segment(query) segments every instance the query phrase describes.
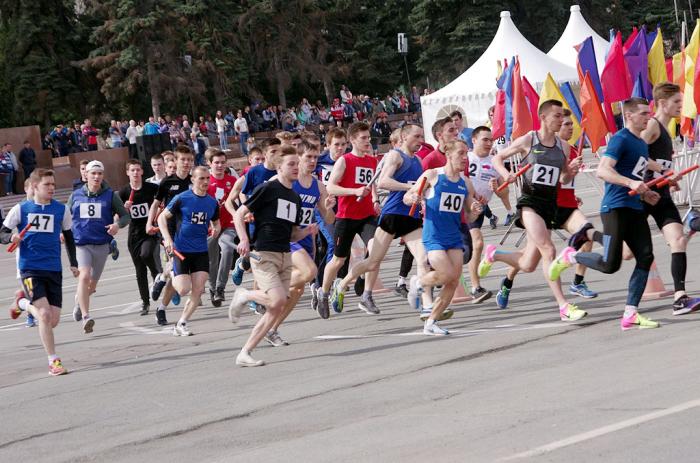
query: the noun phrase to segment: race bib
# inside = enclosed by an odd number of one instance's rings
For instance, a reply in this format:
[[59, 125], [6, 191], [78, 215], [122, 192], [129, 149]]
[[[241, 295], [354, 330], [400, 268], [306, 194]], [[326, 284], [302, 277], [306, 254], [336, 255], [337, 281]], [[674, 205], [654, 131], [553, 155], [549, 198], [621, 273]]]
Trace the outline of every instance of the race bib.
[[202, 211], [200, 212], [193, 212], [192, 211], [190, 220], [191, 224], [206, 224], [207, 220], [207, 216], [206, 212]]
[[325, 165], [321, 165], [321, 179], [323, 184], [327, 186], [332, 170], [333, 166], [331, 165], [327, 165], [323, 164]]
[[313, 219], [313, 212], [314, 208], [303, 207], [301, 208], [302, 216], [302, 217], [300, 225], [305, 226], [307, 226], [311, 224]]
[[364, 167], [356, 167], [355, 172], [355, 183], [362, 185], [368, 185], [372, 179], [374, 171], [373, 169]]
[[31, 226], [30, 231], [35, 232], [48, 233], [52, 233], [54, 230], [54, 215], [50, 214], [46, 214], [28, 213], [28, 222]]
[[217, 201], [221, 202], [221, 201], [224, 197], [225, 191], [224, 189], [220, 187], [216, 187], [215, 195], [214, 196]]
[[440, 197], [439, 210], [441, 212], [456, 213], [460, 213], [462, 209], [464, 200], [464, 194], [454, 193], [442, 192]]
[[641, 180], [643, 178], [646, 171], [648, 162], [646, 158], [640, 156], [636, 164], [631, 173], [632, 176]]
[[79, 214], [81, 219], [102, 219], [102, 207], [101, 203], [81, 203], [79, 206]]
[[561, 189], [571, 189], [571, 190], [575, 189], [575, 187], [574, 182], [575, 184], [575, 179], [574, 177], [571, 181], [565, 184], [561, 184]]
[[533, 168], [532, 181], [533, 184], [548, 186], [555, 186], [559, 180], [560, 169], [557, 167], [548, 165], [540, 164], [535, 164]]
[[294, 203], [287, 200], [277, 198], [277, 205], [276, 218], [292, 222], [296, 222], [297, 209], [297, 205]]
[[[656, 162], [661, 166], [663, 171], [670, 170], [673, 164], [672, 160], [667, 160], [657, 159]], [[654, 178], [658, 178], [662, 176], [662, 172], [654, 172], [653, 176]]]
[[130, 214], [133, 219], [147, 218], [149, 211], [149, 207], [147, 203], [142, 203], [140, 204], [135, 204], [131, 206]]
[[475, 177], [478, 169], [478, 165], [475, 163], [470, 163], [469, 168], [469, 176], [471, 177]]

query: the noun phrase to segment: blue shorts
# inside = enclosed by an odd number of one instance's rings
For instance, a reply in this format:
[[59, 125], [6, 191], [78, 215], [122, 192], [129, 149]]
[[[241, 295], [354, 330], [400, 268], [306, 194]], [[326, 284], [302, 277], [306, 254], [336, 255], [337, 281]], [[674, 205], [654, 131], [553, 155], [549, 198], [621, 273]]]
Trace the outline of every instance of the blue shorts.
[[463, 250], [463, 244], [462, 239], [458, 239], [447, 242], [431, 241], [433, 240], [424, 241], [424, 247], [426, 252], [439, 250], [444, 251], [455, 249]]
[[291, 253], [304, 249], [313, 260], [314, 256], [314, 250], [313, 241], [308, 237], [306, 237], [310, 239], [304, 239], [298, 242], [294, 242], [290, 243], [290, 249]]
[[484, 220], [488, 210], [490, 213], [490, 209], [488, 205], [484, 205], [483, 208], [482, 212], [477, 218], [475, 221], [468, 224], [469, 229], [481, 229], [483, 225]]

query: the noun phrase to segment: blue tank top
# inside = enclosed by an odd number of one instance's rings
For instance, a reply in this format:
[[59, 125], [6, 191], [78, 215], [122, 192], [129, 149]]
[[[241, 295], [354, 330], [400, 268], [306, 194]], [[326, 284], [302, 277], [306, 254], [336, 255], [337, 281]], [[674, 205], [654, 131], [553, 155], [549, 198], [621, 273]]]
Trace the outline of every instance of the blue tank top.
[[[301, 208], [302, 218], [300, 225], [303, 228], [315, 222], [315, 216], [314, 211], [320, 198], [320, 190], [318, 184], [318, 180], [313, 177], [309, 188], [305, 188], [299, 181], [295, 181], [292, 188], [301, 197], [302, 210]], [[313, 240], [312, 236], [308, 236], [297, 242], [308, 251], [313, 249]]]
[[202, 253], [208, 251], [207, 240], [210, 221], [218, 219], [218, 202], [209, 195], [198, 196], [191, 189], [174, 197], [166, 208], [176, 217], [177, 226], [174, 241], [175, 250], [185, 253]]
[[17, 227], [21, 231], [29, 223], [33, 224], [20, 244], [19, 251], [19, 271], [37, 270], [57, 272], [62, 271], [60, 237], [66, 206], [53, 199], [48, 205], [40, 205], [31, 200], [20, 202], [21, 221]]
[[427, 239], [444, 243], [461, 242], [461, 219], [463, 206], [468, 193], [466, 183], [462, 174], [456, 182], [450, 181], [445, 173], [444, 168], [439, 168], [436, 184], [425, 191], [425, 218], [423, 228], [424, 241]]
[[73, 192], [73, 200], [71, 211], [73, 222], [72, 228], [76, 245], [98, 245], [110, 243], [113, 238], [107, 231], [106, 226], [113, 224], [113, 213], [112, 206], [113, 192], [109, 187], [96, 196], [91, 196], [86, 193], [86, 189], [83, 187]]
[[[403, 183], [408, 183], [413, 184], [419, 178], [423, 171], [420, 159], [416, 156], [409, 156], [401, 150], [395, 149], [401, 156], [402, 162], [401, 166], [397, 169], [393, 176], [396, 181]], [[406, 191], [391, 191], [386, 201], [383, 206], [381, 215], [389, 214], [408, 215], [411, 207], [406, 205], [402, 202]], [[419, 212], [416, 207], [413, 217], [418, 218]]]

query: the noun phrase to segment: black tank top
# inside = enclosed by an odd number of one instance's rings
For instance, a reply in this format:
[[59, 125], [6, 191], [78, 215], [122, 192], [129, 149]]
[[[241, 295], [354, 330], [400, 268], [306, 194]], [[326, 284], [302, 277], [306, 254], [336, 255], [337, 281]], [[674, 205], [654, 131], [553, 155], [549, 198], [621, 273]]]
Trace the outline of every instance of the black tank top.
[[[674, 150], [673, 147], [673, 142], [667, 130], [656, 118], [652, 118], [659, 126], [659, 137], [652, 143], [648, 145], [649, 158], [660, 164], [664, 170], [671, 169], [673, 164], [672, 158]], [[647, 182], [655, 178], [658, 178], [661, 174], [648, 169], [645, 174], [644, 181]], [[670, 190], [668, 186], [660, 188], [652, 187], [662, 195], [666, 196], [670, 196]]]
[[531, 132], [532, 137], [531, 148], [523, 163], [529, 163], [533, 166], [523, 176], [522, 191], [524, 195], [533, 196], [549, 201], [555, 202], [557, 197], [557, 187], [562, 170], [565, 168], [566, 158], [559, 138], [555, 136], [555, 145], [551, 147], [545, 145], [540, 141], [536, 131]]

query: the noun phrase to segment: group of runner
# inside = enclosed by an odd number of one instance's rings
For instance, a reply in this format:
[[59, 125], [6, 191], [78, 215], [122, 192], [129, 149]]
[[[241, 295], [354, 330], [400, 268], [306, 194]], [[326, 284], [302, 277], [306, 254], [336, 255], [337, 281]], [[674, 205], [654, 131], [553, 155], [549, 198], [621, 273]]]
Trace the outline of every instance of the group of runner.
[[[64, 206], [53, 199], [55, 180], [52, 170], [37, 169], [27, 182], [28, 199], [11, 208], [0, 231], [0, 242], [19, 246], [18, 267], [21, 284], [10, 312], [15, 319], [25, 310], [38, 320], [40, 336], [48, 356], [50, 375], [67, 373], [55, 351], [53, 333], [62, 307], [61, 242], [65, 243], [72, 272], [79, 279], [74, 316], [90, 334], [96, 325], [90, 314], [90, 295], [94, 293], [108, 256], [117, 254], [113, 239], [119, 229], [128, 226], [127, 246], [134, 265], [142, 315], [149, 315], [151, 300], [160, 302], [155, 312], [156, 324], [167, 325], [167, 306], [189, 296], [172, 333], [177, 336], [191, 336], [190, 322], [208, 286], [212, 306], [222, 306], [229, 274], [236, 288], [227, 313], [234, 324], [248, 307], [261, 315], [235, 361], [242, 366], [264, 365], [250, 354], [263, 339], [274, 346], [287, 345], [278, 331], [310, 284], [312, 308], [324, 319], [344, 311], [347, 290], [354, 280], [361, 311], [374, 315], [381, 313], [373, 297], [380, 267], [393, 240], [399, 237], [406, 246], [398, 288], [421, 319], [425, 335], [449, 335], [438, 323], [455, 315], [450, 306], [467, 264], [473, 303], [482, 303], [493, 295], [480, 284], [497, 260], [510, 266], [496, 296], [497, 307], [507, 309], [516, 273], [535, 271], [540, 261], [563, 321], [576, 321], [588, 313], [567, 300], [558, 277], [568, 266], [578, 266], [568, 293], [590, 299], [597, 296], [583, 281], [586, 267], [610, 274], [619, 270], [625, 243], [636, 262], [621, 323], [622, 329], [659, 327], [658, 323], [637, 312], [654, 257], [647, 217], [652, 215], [671, 248], [674, 289], [673, 315], [696, 311], [700, 300], [690, 298], [685, 291], [687, 237], [668, 186], [649, 188], [644, 183], [671, 168], [673, 149], [666, 125], [680, 110], [679, 88], [672, 84], [660, 84], [653, 89], [657, 111], [651, 123], [648, 102], [634, 97], [622, 105], [626, 128], [612, 136], [597, 172], [607, 185], [601, 206], [602, 231], [597, 231], [580, 210], [573, 186], [582, 164], [580, 151], [569, 145], [573, 124], [570, 113], [556, 100], [545, 101], [539, 108], [540, 127], [496, 151], [490, 128], [482, 125], [471, 130], [471, 152], [450, 116], [437, 121], [431, 130], [439, 146], [419, 157], [424, 142], [423, 127], [408, 123], [392, 134], [392, 148], [380, 161], [374, 156], [367, 124], [361, 122], [328, 131], [325, 152], [315, 135], [284, 134], [262, 142], [260, 150], [249, 153], [250, 166], [240, 176], [227, 166], [225, 153], [212, 147], [205, 154], [209, 168], [193, 167], [194, 155], [185, 145], [150, 160], [155, 176], [143, 180], [143, 167], [137, 159], [125, 163], [129, 184], [116, 193], [104, 181], [104, 166], [98, 160], [84, 164], [85, 178]], [[517, 203], [516, 225], [524, 229], [528, 240], [523, 251], [510, 252], [485, 243], [480, 228], [491, 213], [488, 202], [518, 179], [514, 172], [525, 163], [531, 166], [522, 176], [522, 193]], [[568, 246], [557, 256], [550, 230], [562, 228], [572, 233]], [[366, 244], [365, 258], [348, 267], [356, 236]], [[252, 271], [253, 289], [242, 288], [243, 274]], [[593, 242], [603, 243], [603, 254], [592, 253]], [[412, 261], [418, 270], [405, 287]], [[674, 188], [679, 176], [669, 175], [670, 186]], [[689, 215], [691, 228], [698, 219]], [[381, 191], [389, 192], [382, 203]]]

